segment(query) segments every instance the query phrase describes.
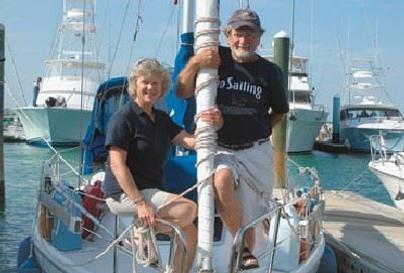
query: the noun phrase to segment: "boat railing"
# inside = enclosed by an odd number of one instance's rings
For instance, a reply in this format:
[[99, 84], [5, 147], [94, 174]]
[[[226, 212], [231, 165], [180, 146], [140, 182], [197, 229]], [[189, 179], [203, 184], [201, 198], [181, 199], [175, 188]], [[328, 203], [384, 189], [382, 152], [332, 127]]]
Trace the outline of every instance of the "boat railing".
[[[157, 224], [162, 228], [170, 230], [169, 234], [162, 234], [165, 238], [169, 238], [169, 251], [166, 265], [162, 263], [162, 258], [159, 247], [157, 245], [151, 246], [154, 241], [156, 244], [158, 234], [156, 234], [150, 229], [145, 230], [146, 235], [145, 238], [148, 242], [146, 242], [147, 250], [141, 249], [143, 246], [133, 241], [140, 234], [134, 234], [137, 230], [134, 224], [125, 229], [126, 231], [131, 230], [128, 247], [123, 247], [118, 244], [115, 245], [114, 254], [114, 261], [113, 261], [115, 272], [119, 272], [118, 266], [119, 267], [117, 251], [119, 249], [128, 254], [128, 255], [132, 255], [133, 262], [133, 266], [136, 267], [139, 265], [151, 267], [157, 272], [163, 273], [167, 272], [167, 268], [173, 269], [175, 260], [176, 259], [175, 254], [176, 250], [180, 247], [182, 248], [181, 255], [178, 260], [181, 261], [180, 268], [175, 269], [177, 273], [185, 273], [186, 269], [186, 263], [188, 256], [188, 248], [184, 234], [180, 228], [169, 222], [162, 219], [156, 219]], [[115, 231], [119, 230], [120, 216], [116, 216], [116, 224]], [[116, 238], [122, 237], [123, 234], [119, 235], [116, 233]], [[137, 268], [133, 268], [134, 272], [139, 272]], [[151, 252], [150, 247], [154, 247]]]
[[269, 212], [265, 213], [254, 220], [242, 226], [238, 231], [235, 236], [233, 243], [231, 257], [231, 261], [229, 273], [234, 273], [239, 272], [242, 264], [242, 257], [243, 251], [245, 247], [245, 239], [247, 231], [261, 223], [265, 223], [266, 222], [268, 226], [270, 220], [271, 222], [273, 218], [275, 230], [270, 233], [273, 237], [269, 239], [272, 243], [272, 247], [273, 251], [270, 252], [269, 257], [269, 266], [268, 273], [272, 272], [273, 260], [274, 260], [277, 237], [280, 219], [281, 217], [282, 205], [276, 204]]
[[385, 161], [387, 160], [387, 155], [388, 153], [383, 136], [380, 134], [378, 135], [373, 135], [369, 137], [370, 146], [371, 156], [372, 161], [380, 160]]
[[[43, 238], [50, 241], [50, 237], [51, 227], [48, 223], [47, 218], [51, 217], [63, 223], [77, 242], [76, 249], [81, 249], [80, 234], [84, 228], [81, 215], [88, 217], [111, 238], [114, 240], [103, 253], [98, 254], [96, 258], [103, 256], [113, 247], [114, 254], [113, 263], [115, 272], [119, 272], [118, 253], [118, 249], [133, 257], [133, 266], [142, 265], [146, 264], [151, 267], [157, 272], [166, 272], [167, 268], [174, 268], [175, 251], [181, 247], [180, 268], [175, 271], [181, 273], [185, 272], [185, 265], [188, 255], [188, 248], [184, 234], [180, 228], [169, 222], [162, 219], [156, 219], [158, 225], [168, 232], [161, 234], [149, 228], [141, 230], [134, 223], [133, 216], [119, 216], [111, 212], [115, 217], [115, 225], [114, 232], [103, 226], [96, 216], [92, 215], [82, 206], [80, 196], [76, 186], [72, 186], [62, 180], [63, 172], [62, 163], [59, 157], [54, 157], [43, 162], [42, 172], [41, 187], [39, 193], [39, 203], [43, 208], [45, 216], [39, 222], [39, 229]], [[163, 264], [159, 249], [156, 244], [158, 238], [169, 243], [169, 251], [166, 264]], [[145, 235], [146, 244], [149, 250], [154, 243], [154, 253], [145, 250], [135, 239], [138, 235], [142, 236]], [[124, 232], [118, 234], [118, 230], [123, 230], [119, 223], [124, 223]], [[144, 254], [138, 255], [139, 250]], [[67, 200], [61, 203], [60, 200]], [[150, 259], [154, 262], [149, 263]], [[56, 195], [60, 197], [55, 199]], [[153, 259], [149, 258], [154, 255]], [[123, 242], [122, 246], [119, 242]], [[139, 272], [134, 268], [135, 272]]]
[[[231, 258], [230, 269], [229, 273], [236, 273], [241, 272], [242, 258], [243, 251], [245, 247], [245, 239], [248, 231], [252, 228], [254, 228], [261, 224], [265, 227], [267, 236], [268, 248], [259, 257], [260, 260], [268, 255], [268, 260], [264, 261], [267, 267], [265, 272], [271, 273], [275, 266], [280, 266], [276, 259], [278, 258], [277, 249], [281, 249], [280, 253], [284, 252], [286, 248], [295, 253], [287, 253], [291, 257], [295, 257], [294, 261], [290, 260], [288, 265], [289, 269], [280, 269], [282, 270], [290, 270], [293, 264], [297, 265], [302, 262], [308, 259], [312, 250], [317, 244], [321, 235], [322, 223], [322, 217], [325, 205], [324, 201], [321, 194], [317, 193], [318, 200], [312, 203], [311, 207], [308, 203], [305, 210], [298, 213], [296, 209], [296, 203], [302, 199], [297, 198], [285, 204], [278, 203], [268, 212], [258, 217], [254, 220], [242, 226], [236, 234], [233, 243]], [[295, 243], [296, 249], [285, 247], [282, 250], [281, 244], [285, 244], [291, 240], [299, 240]]]

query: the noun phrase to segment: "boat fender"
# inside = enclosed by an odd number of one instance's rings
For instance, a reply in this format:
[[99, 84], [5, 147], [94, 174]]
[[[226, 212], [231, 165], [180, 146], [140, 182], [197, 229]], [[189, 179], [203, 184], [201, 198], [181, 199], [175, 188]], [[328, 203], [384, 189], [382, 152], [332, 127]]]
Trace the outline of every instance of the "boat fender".
[[[82, 201], [82, 205], [88, 213], [92, 214], [94, 217], [98, 218], [102, 212], [101, 204], [105, 202], [98, 199], [103, 198], [104, 194], [101, 188], [101, 181], [97, 180], [92, 184], [86, 185], [83, 190], [84, 194]], [[82, 215], [83, 225], [82, 238], [85, 239], [91, 234], [88, 230], [94, 230], [94, 222], [90, 219], [84, 215]]]
[[310, 223], [309, 220], [301, 220], [298, 225], [298, 231], [300, 239], [299, 264], [307, 260], [310, 255], [311, 247], [310, 239], [311, 237], [310, 233], [309, 228]]
[[324, 252], [321, 258], [319, 269], [317, 273], [337, 273], [337, 262], [335, 253], [331, 247], [329, 246], [331, 245], [326, 244]]
[[54, 107], [56, 103], [56, 98], [52, 97], [48, 97], [47, 99], [46, 97], [45, 103], [47, 107]]
[[24, 263], [29, 257], [31, 248], [31, 237], [27, 237], [19, 244], [17, 260], [17, 267], [21, 267], [19, 266]]
[[31, 256], [23, 263], [18, 268], [18, 273], [41, 273], [42, 271], [38, 267], [36, 263], [35, 258]]

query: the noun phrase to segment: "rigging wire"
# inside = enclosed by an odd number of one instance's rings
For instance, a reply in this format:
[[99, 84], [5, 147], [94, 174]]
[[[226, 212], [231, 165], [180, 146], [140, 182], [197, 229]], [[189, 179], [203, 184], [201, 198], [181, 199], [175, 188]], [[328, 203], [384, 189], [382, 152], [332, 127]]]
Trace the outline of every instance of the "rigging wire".
[[10, 44], [9, 45], [8, 39], [5, 39], [5, 40], [9, 54], [10, 55], [13, 69], [14, 69], [17, 80], [18, 86], [23, 100], [25, 105], [29, 105], [28, 104], [25, 98], [22, 85], [21, 82], [21, 78], [19, 74], [15, 60], [13, 56], [13, 55]]
[[162, 43], [167, 33], [169, 28], [171, 25], [172, 20], [174, 16], [175, 6], [172, 6], [169, 17], [168, 21], [165, 28], [164, 29], [160, 37], [157, 48], [155, 54], [156, 59], [160, 51]]
[[141, 15], [141, 8], [142, 0], [138, 0], [137, 10], [136, 14], [136, 18], [135, 29], [133, 37], [133, 42], [135, 42], [137, 38], [137, 34], [139, 33], [141, 24], [143, 24], [143, 19]]
[[129, 74], [130, 67], [132, 63], [133, 52], [135, 43], [137, 38], [137, 34], [138, 34], [140, 30], [141, 24], [143, 24], [143, 20], [141, 14], [141, 12], [142, 0], [138, 0], [137, 8], [136, 13], [136, 18], [134, 30], [133, 39], [130, 46], [129, 51], [129, 57], [127, 62], [127, 66], [125, 72], [127, 74]]
[[[83, 98], [84, 94], [84, 83], [85, 61], [85, 57], [86, 35], [86, 21], [87, 19], [86, 14], [87, 12], [86, 7], [87, 9], [86, 1], [83, 1], [83, 7], [82, 24], [81, 47], [81, 70], [80, 93], [80, 111], [83, 111], [84, 106], [84, 102]], [[83, 139], [82, 133], [82, 129], [86, 123], [83, 115], [81, 115], [80, 120], [80, 131], [79, 135], [80, 139]], [[81, 162], [83, 161], [83, 153], [80, 153], [79, 161], [80, 159], [79, 168], [79, 173], [83, 172], [82, 171], [82, 166]], [[94, 25], [94, 13], [93, 5], [89, 7], [93, 9], [92, 12], [92, 18], [90, 18], [90, 19]], [[81, 180], [82, 182], [81, 176], [78, 176], [78, 183], [80, 187], [81, 185]], [[79, 146], [81, 151], [83, 148], [83, 144], [81, 140]], [[97, 56], [95, 59], [98, 60]]]
[[110, 78], [112, 69], [116, 58], [120, 43], [122, 36], [124, 26], [127, 16], [131, 1], [132, 0], [128, 0], [126, 4], [126, 5], [123, 18], [122, 19], [120, 28], [117, 42], [113, 55], [112, 60], [110, 64], [109, 70], [107, 74], [107, 78]]

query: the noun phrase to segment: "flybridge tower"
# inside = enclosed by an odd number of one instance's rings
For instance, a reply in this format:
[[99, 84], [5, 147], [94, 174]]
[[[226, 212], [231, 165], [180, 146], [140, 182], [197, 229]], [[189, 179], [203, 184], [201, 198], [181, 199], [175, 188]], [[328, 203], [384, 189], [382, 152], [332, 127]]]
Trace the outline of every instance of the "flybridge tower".
[[45, 75], [37, 101], [37, 106], [44, 106], [48, 97], [63, 97], [66, 101], [66, 108], [90, 110], [92, 106], [96, 89], [99, 82], [103, 79], [104, 69], [105, 65], [99, 60], [96, 44], [96, 29], [94, 17], [95, 7], [95, 0], [63, 0], [63, 10], [62, 21], [58, 27], [57, 37], [51, 50], [51, 55], [50, 59], [45, 61], [46, 70]]

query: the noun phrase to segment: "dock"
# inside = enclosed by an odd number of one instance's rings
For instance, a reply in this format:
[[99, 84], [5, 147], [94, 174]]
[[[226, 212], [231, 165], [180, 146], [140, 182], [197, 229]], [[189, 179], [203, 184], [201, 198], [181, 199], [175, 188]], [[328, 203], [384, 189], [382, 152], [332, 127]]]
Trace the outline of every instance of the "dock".
[[349, 149], [344, 143], [334, 143], [330, 141], [320, 141], [316, 140], [314, 143], [313, 148], [316, 150], [322, 151], [330, 153], [346, 153], [350, 150]]
[[332, 247], [336, 255], [338, 268], [339, 273], [404, 273], [404, 212], [397, 209], [350, 192], [344, 192], [328, 191], [325, 193], [326, 203], [324, 222], [327, 243]]

